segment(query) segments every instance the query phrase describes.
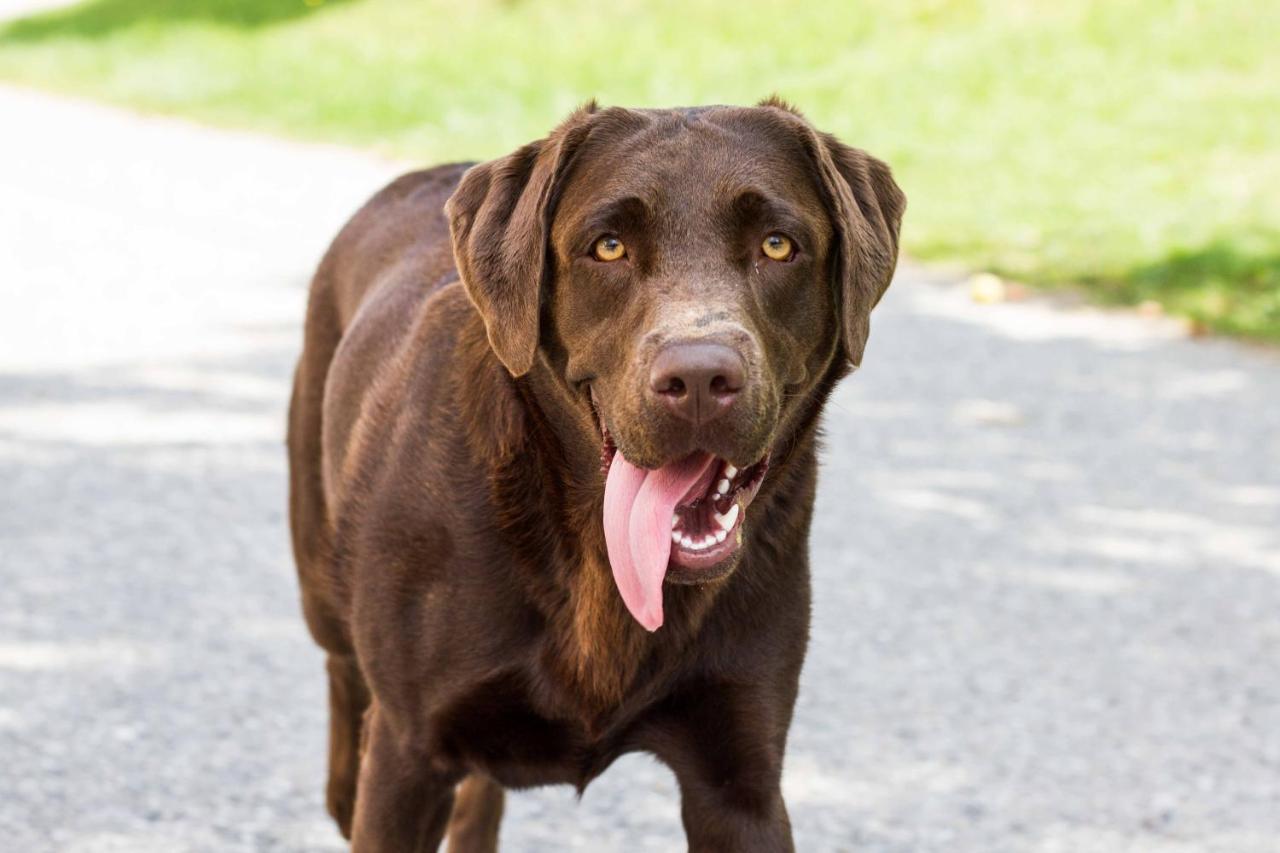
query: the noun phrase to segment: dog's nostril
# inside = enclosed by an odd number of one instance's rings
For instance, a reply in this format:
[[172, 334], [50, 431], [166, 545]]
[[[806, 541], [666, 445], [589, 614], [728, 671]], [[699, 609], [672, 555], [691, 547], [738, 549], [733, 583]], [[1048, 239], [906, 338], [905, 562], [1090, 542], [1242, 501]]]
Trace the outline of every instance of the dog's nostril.
[[667, 390], [666, 388], [667, 393], [678, 396], [684, 394], [686, 389], [685, 385], [682, 379], [675, 377], [669, 380]]
[[710, 389], [714, 394], [721, 395], [731, 393], [735, 393], [738, 389], [732, 386], [730, 381], [725, 375], [717, 375], [712, 378], [710, 385]]

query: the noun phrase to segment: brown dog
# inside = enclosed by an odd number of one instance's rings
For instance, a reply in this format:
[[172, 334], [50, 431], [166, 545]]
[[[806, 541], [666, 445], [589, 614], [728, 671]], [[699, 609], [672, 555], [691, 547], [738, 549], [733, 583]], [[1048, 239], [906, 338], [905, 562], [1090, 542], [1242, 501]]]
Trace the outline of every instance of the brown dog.
[[817, 131], [786, 105], [772, 99], [757, 107], [643, 111], [583, 107], [550, 135], [492, 163], [444, 166], [402, 177], [374, 197], [340, 233], [314, 278], [290, 415], [291, 523], [306, 620], [328, 657], [331, 711], [329, 809], [357, 851], [435, 850], [447, 828], [451, 851], [494, 850], [505, 788], [567, 782], [581, 789], [626, 751], [650, 751], [675, 770], [690, 850], [792, 850], [779, 774], [808, 634], [810, 599], [807, 540], [814, 497], [818, 416], [834, 384], [862, 359], [871, 310], [891, 281], [904, 198], [884, 164]]

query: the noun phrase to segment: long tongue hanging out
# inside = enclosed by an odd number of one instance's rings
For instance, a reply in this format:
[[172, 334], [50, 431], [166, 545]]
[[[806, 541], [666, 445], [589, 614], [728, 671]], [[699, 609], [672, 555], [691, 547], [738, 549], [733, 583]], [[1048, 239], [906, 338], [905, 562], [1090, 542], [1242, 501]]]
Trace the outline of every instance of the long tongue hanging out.
[[623, 601], [635, 619], [650, 632], [663, 624], [662, 588], [672, 546], [671, 521], [675, 507], [704, 476], [715, 460], [710, 454], [698, 453], [654, 470], [641, 469], [627, 461], [620, 451], [615, 454], [607, 476], [604, 500], [604, 527], [608, 554], [614, 577]]

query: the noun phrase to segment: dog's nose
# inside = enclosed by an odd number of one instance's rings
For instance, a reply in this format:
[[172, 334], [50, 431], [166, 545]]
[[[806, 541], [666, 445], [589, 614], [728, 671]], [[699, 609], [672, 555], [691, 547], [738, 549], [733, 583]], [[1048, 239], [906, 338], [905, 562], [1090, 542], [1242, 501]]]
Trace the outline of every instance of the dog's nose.
[[743, 387], [745, 379], [745, 368], [742, 357], [733, 349], [723, 344], [712, 342], [685, 342], [666, 345], [655, 357], [650, 371], [650, 390], [677, 416], [696, 425], [709, 422], [729, 409]]

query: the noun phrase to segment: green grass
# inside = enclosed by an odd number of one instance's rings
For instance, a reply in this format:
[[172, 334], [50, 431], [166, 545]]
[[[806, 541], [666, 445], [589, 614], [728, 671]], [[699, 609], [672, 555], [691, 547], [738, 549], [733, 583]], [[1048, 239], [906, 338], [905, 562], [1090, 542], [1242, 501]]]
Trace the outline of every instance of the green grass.
[[363, 145], [423, 161], [494, 156], [543, 133], [582, 99], [637, 106], [719, 102], [750, 103], [774, 91], [799, 104], [817, 124], [889, 160], [911, 199], [904, 244], [916, 258], [956, 260], [1038, 285], [1079, 285], [1108, 303], [1153, 299], [1216, 330], [1280, 342], [1280, 4], [1255, 0], [809, 0], [805, 3], [690, 0], [471, 0], [97, 0], [12, 24], [0, 32], [0, 77], [217, 123]]

